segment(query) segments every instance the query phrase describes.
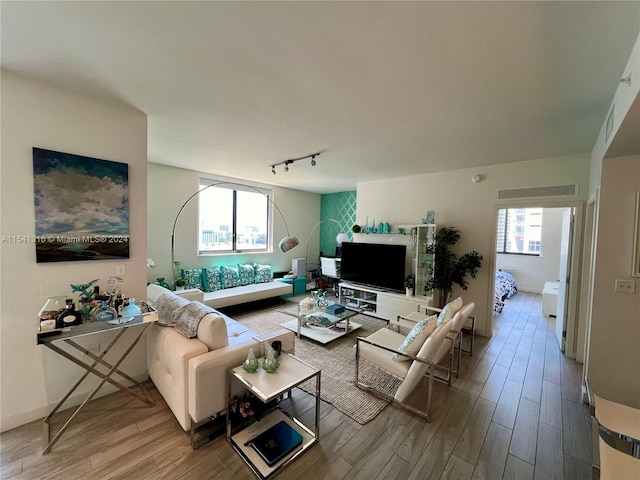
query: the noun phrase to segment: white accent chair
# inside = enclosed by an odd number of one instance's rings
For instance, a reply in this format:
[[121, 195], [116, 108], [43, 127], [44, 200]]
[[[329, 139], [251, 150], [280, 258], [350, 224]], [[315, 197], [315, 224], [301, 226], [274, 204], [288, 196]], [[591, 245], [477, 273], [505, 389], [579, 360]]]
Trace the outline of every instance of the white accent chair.
[[[447, 350], [449, 353], [449, 364], [446, 378], [439, 378], [451, 385], [452, 381], [452, 373], [459, 377], [461, 357], [462, 351], [471, 354], [473, 349], [466, 351], [462, 349], [463, 335], [463, 330], [470, 318], [474, 325], [474, 319], [471, 315], [475, 307], [475, 302], [470, 302], [462, 307], [450, 321], [450, 330], [447, 337], [451, 342], [444, 342], [436, 356], [438, 358], [443, 359]], [[418, 311], [409, 314], [405, 316], [398, 316], [396, 321], [389, 323], [399, 331], [407, 331], [411, 329], [415, 323], [428, 317], [431, 313], [422, 312], [419, 305]], [[422, 306], [426, 311], [439, 313], [442, 310], [436, 307], [426, 306]], [[454, 354], [456, 357], [456, 369], [453, 368]]]
[[[358, 387], [371, 392], [387, 400], [392, 401], [409, 410], [425, 418], [427, 422], [431, 421], [431, 409], [433, 386], [436, 368], [441, 359], [441, 347], [451, 345], [447, 339], [450, 329], [451, 320], [438, 326], [425, 341], [415, 357], [398, 350], [406, 336], [385, 327], [366, 337], [358, 337], [355, 349], [356, 360], [355, 365], [355, 382]], [[359, 375], [361, 358], [401, 380], [400, 384], [393, 397], [376, 389], [372, 386], [361, 381]], [[426, 374], [429, 378], [429, 386], [425, 409], [419, 409], [412, 406], [407, 403], [411, 394]], [[404, 357], [409, 361], [397, 361], [393, 359], [393, 353]]]

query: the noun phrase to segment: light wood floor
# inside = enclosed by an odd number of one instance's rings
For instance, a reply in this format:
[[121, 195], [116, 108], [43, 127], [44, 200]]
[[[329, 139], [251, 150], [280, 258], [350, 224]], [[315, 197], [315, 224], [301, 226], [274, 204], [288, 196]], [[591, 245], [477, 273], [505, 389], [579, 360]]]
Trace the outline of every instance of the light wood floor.
[[[521, 292], [515, 295], [495, 322], [494, 335], [490, 340], [477, 336], [473, 357], [463, 356], [461, 374], [452, 387], [438, 384], [433, 407], [433, 421], [429, 423], [394, 405], [389, 405], [376, 419], [363, 427], [322, 402], [321, 441], [278, 477], [284, 479], [452, 479], [590, 479], [591, 445], [587, 411], [580, 394], [581, 365], [564, 357], [559, 351], [554, 335], [554, 319], [541, 316], [541, 296]], [[1, 434], [1, 479], [252, 479], [254, 475], [222, 437], [218, 438], [193, 451], [188, 440], [153, 385], [148, 384], [157, 406], [149, 408], [120, 392], [92, 401], [48, 455], [42, 455], [42, 422], [34, 422]], [[313, 399], [302, 391], [296, 391], [287, 407], [311, 423]], [[54, 427], [64, 422], [62, 412], [54, 422]]]

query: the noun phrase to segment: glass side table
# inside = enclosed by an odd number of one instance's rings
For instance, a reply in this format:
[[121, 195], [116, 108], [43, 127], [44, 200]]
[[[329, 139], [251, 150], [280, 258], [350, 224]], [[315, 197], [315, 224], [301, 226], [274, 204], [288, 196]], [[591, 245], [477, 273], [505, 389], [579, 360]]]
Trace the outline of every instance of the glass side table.
[[[315, 427], [311, 429], [299, 420], [278, 408], [268, 413], [264, 417], [248, 426], [232, 427], [229, 408], [226, 417], [227, 439], [234, 449], [243, 459], [257, 476], [262, 479], [268, 479], [278, 474], [301, 455], [318, 442], [319, 438], [320, 404], [321, 371], [290, 354], [282, 353], [280, 357], [280, 365], [277, 371], [273, 373], [267, 373], [261, 366], [255, 373], [249, 373], [240, 366], [228, 370], [227, 396], [229, 400], [234, 385], [240, 383], [261, 402], [267, 404], [302, 383], [315, 377]], [[283, 420], [303, 437], [302, 444], [293, 450], [273, 465], [269, 466], [259, 455], [248, 442], [256, 436]]]

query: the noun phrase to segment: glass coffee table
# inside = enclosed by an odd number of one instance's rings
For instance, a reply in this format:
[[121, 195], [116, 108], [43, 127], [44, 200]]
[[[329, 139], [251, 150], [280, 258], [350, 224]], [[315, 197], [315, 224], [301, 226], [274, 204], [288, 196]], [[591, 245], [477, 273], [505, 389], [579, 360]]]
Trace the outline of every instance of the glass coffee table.
[[282, 327], [295, 332], [299, 338], [302, 336], [312, 339], [320, 343], [325, 344], [344, 336], [362, 326], [361, 324], [350, 321], [350, 318], [358, 314], [357, 311], [346, 309], [342, 312], [338, 313], [328, 313], [322, 309], [301, 309], [298, 304], [282, 308], [276, 310], [280, 312], [296, 318], [285, 323], [281, 324]]

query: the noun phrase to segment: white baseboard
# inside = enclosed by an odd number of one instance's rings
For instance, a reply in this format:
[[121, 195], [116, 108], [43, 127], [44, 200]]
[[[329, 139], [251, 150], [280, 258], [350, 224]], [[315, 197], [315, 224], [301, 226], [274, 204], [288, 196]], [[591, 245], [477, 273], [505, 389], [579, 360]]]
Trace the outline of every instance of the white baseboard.
[[[0, 420], [0, 432], [4, 432], [31, 422], [44, 419], [60, 400], [48, 405], [30, 411], [4, 417], [4, 414]], [[74, 394], [70, 397], [66, 401], [61, 408], [65, 410], [78, 405], [82, 403], [90, 392], [88, 391]], [[99, 391], [95, 398], [98, 398], [121, 390], [107, 382]], [[150, 379], [146, 371], [131, 377], [142, 383]], [[121, 382], [125, 385], [130, 385], [130, 382]]]

